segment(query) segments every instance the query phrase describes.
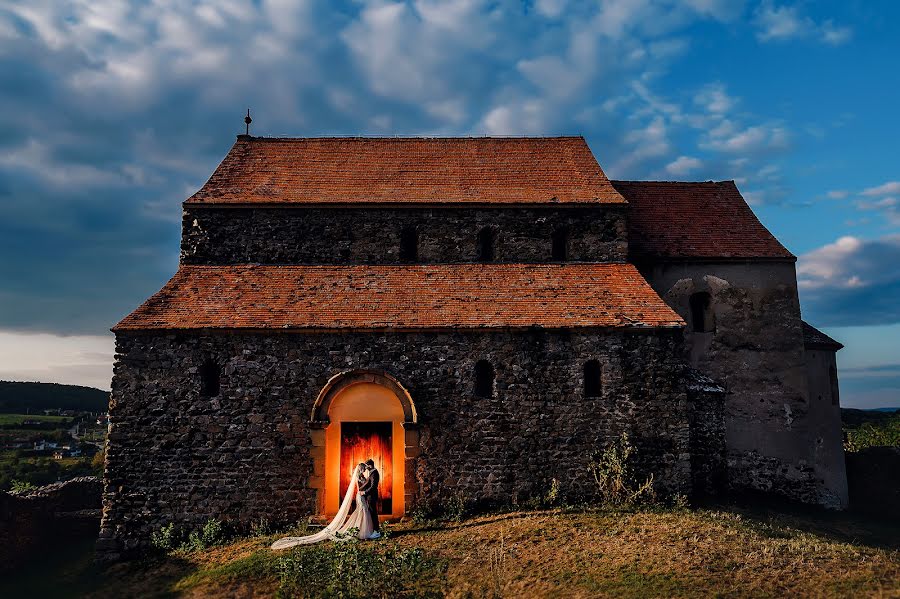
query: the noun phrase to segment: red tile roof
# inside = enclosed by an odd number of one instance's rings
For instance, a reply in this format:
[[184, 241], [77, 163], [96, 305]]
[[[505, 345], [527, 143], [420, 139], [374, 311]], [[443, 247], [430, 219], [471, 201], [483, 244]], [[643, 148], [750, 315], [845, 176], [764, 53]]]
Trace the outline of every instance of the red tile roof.
[[629, 250], [633, 257], [706, 258], [768, 258], [791, 259], [795, 258], [759, 221], [742, 196], [733, 181], [691, 183], [638, 181], [612, 181], [613, 186], [628, 200]]
[[514, 265], [510, 264], [456, 264], [450, 265], [382, 266], [289, 266], [281, 265], [183, 266], [162, 289], [114, 327], [113, 331], [184, 329], [260, 329], [277, 330], [394, 329], [466, 329], [616, 327], [680, 327], [685, 323], [665, 304], [631, 264]]
[[189, 204], [279, 204], [418, 203], [441, 204], [479, 203], [500, 204], [563, 203], [625, 203], [605, 175], [582, 137], [524, 138], [260, 138], [240, 136], [231, 150], [204, 186], [185, 202]]

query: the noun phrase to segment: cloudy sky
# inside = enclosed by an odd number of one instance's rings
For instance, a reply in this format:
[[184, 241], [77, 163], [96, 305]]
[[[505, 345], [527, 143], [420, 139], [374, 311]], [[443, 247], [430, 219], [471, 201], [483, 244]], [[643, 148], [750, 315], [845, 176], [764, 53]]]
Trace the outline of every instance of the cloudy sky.
[[255, 135], [395, 134], [476, 135], [584, 134], [609, 177], [736, 181], [765, 224], [797, 255], [804, 317], [848, 345], [839, 355], [844, 405], [900, 405], [900, 124], [897, 61], [900, 56], [900, 3], [892, 1], [661, 0], [340, 2], [242, 1], [4, 0], [0, 8], [0, 378], [68, 382], [108, 388], [113, 354], [109, 327], [162, 285], [178, 266], [180, 203], [204, 182], [242, 129], [243, 112], [252, 106]]

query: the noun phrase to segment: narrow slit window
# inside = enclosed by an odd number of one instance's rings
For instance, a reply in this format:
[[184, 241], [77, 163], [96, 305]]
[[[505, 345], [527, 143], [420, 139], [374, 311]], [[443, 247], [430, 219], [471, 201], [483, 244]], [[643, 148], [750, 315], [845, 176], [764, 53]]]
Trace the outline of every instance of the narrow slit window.
[[481, 360], [475, 364], [475, 395], [481, 397], [491, 397], [493, 394], [495, 378], [494, 368], [489, 361]]
[[699, 292], [690, 296], [691, 325], [693, 332], [706, 333], [715, 331], [715, 322], [712, 307], [712, 302], [710, 294], [706, 292]]
[[220, 369], [217, 363], [211, 359], [204, 362], [200, 367], [199, 371], [201, 382], [201, 395], [205, 397], [214, 397], [219, 395], [220, 387]]
[[551, 259], [554, 261], [568, 261], [568, 247], [569, 231], [563, 228], [554, 231], [551, 236]]
[[409, 263], [417, 261], [418, 257], [418, 234], [415, 228], [407, 227], [401, 230], [400, 237], [400, 241], [399, 256], [401, 261]]
[[492, 262], [495, 258], [495, 232], [489, 227], [484, 227], [478, 234], [478, 255], [477, 257], [480, 262]]
[[839, 387], [836, 369], [834, 366], [829, 366], [829, 380], [831, 392], [831, 400], [833, 406], [839, 406]]
[[601, 366], [597, 360], [590, 360], [584, 364], [584, 395], [587, 397], [600, 397], [602, 394], [602, 377]]

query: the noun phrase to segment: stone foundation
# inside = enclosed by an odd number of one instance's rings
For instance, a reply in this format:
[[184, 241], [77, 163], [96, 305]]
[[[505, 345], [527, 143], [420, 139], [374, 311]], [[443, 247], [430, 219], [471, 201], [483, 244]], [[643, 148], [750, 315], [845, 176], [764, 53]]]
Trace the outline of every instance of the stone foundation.
[[[586, 465], [591, 451], [627, 431], [638, 451], [640, 473], [653, 473], [662, 492], [690, 493], [689, 405], [679, 347], [680, 331], [344, 334], [119, 334], [111, 404], [102, 536], [106, 551], [132, 550], [148, 543], [151, 532], [172, 521], [186, 527], [200, 526], [208, 517], [220, 519], [237, 529], [247, 529], [254, 520], [288, 523], [307, 518], [316, 512], [311, 413], [318, 396], [333, 375], [357, 369], [389, 373], [407, 389], [418, 413], [417, 451], [409, 465], [416, 491], [406, 511], [421, 501], [440, 502], [457, 495], [474, 504], [515, 504], [546, 492], [555, 477], [564, 495], [580, 498], [592, 490]], [[223, 369], [218, 397], [200, 396], [199, 364], [213, 358]], [[491, 361], [497, 374], [492, 398], [474, 395], [474, 364], [482, 359]], [[602, 365], [602, 396], [583, 396], [583, 366], [591, 358]]]

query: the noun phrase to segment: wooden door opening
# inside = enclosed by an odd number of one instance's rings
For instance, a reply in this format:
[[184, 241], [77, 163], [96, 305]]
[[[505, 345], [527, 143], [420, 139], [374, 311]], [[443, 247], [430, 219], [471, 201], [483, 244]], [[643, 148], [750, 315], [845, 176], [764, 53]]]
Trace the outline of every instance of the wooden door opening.
[[392, 422], [345, 422], [340, 423], [341, 438], [340, 443], [340, 470], [341, 474], [339, 492], [339, 496], [343, 497], [350, 483], [351, 477], [358, 464], [372, 458], [380, 475], [377, 514], [390, 516], [393, 512], [393, 457]]

